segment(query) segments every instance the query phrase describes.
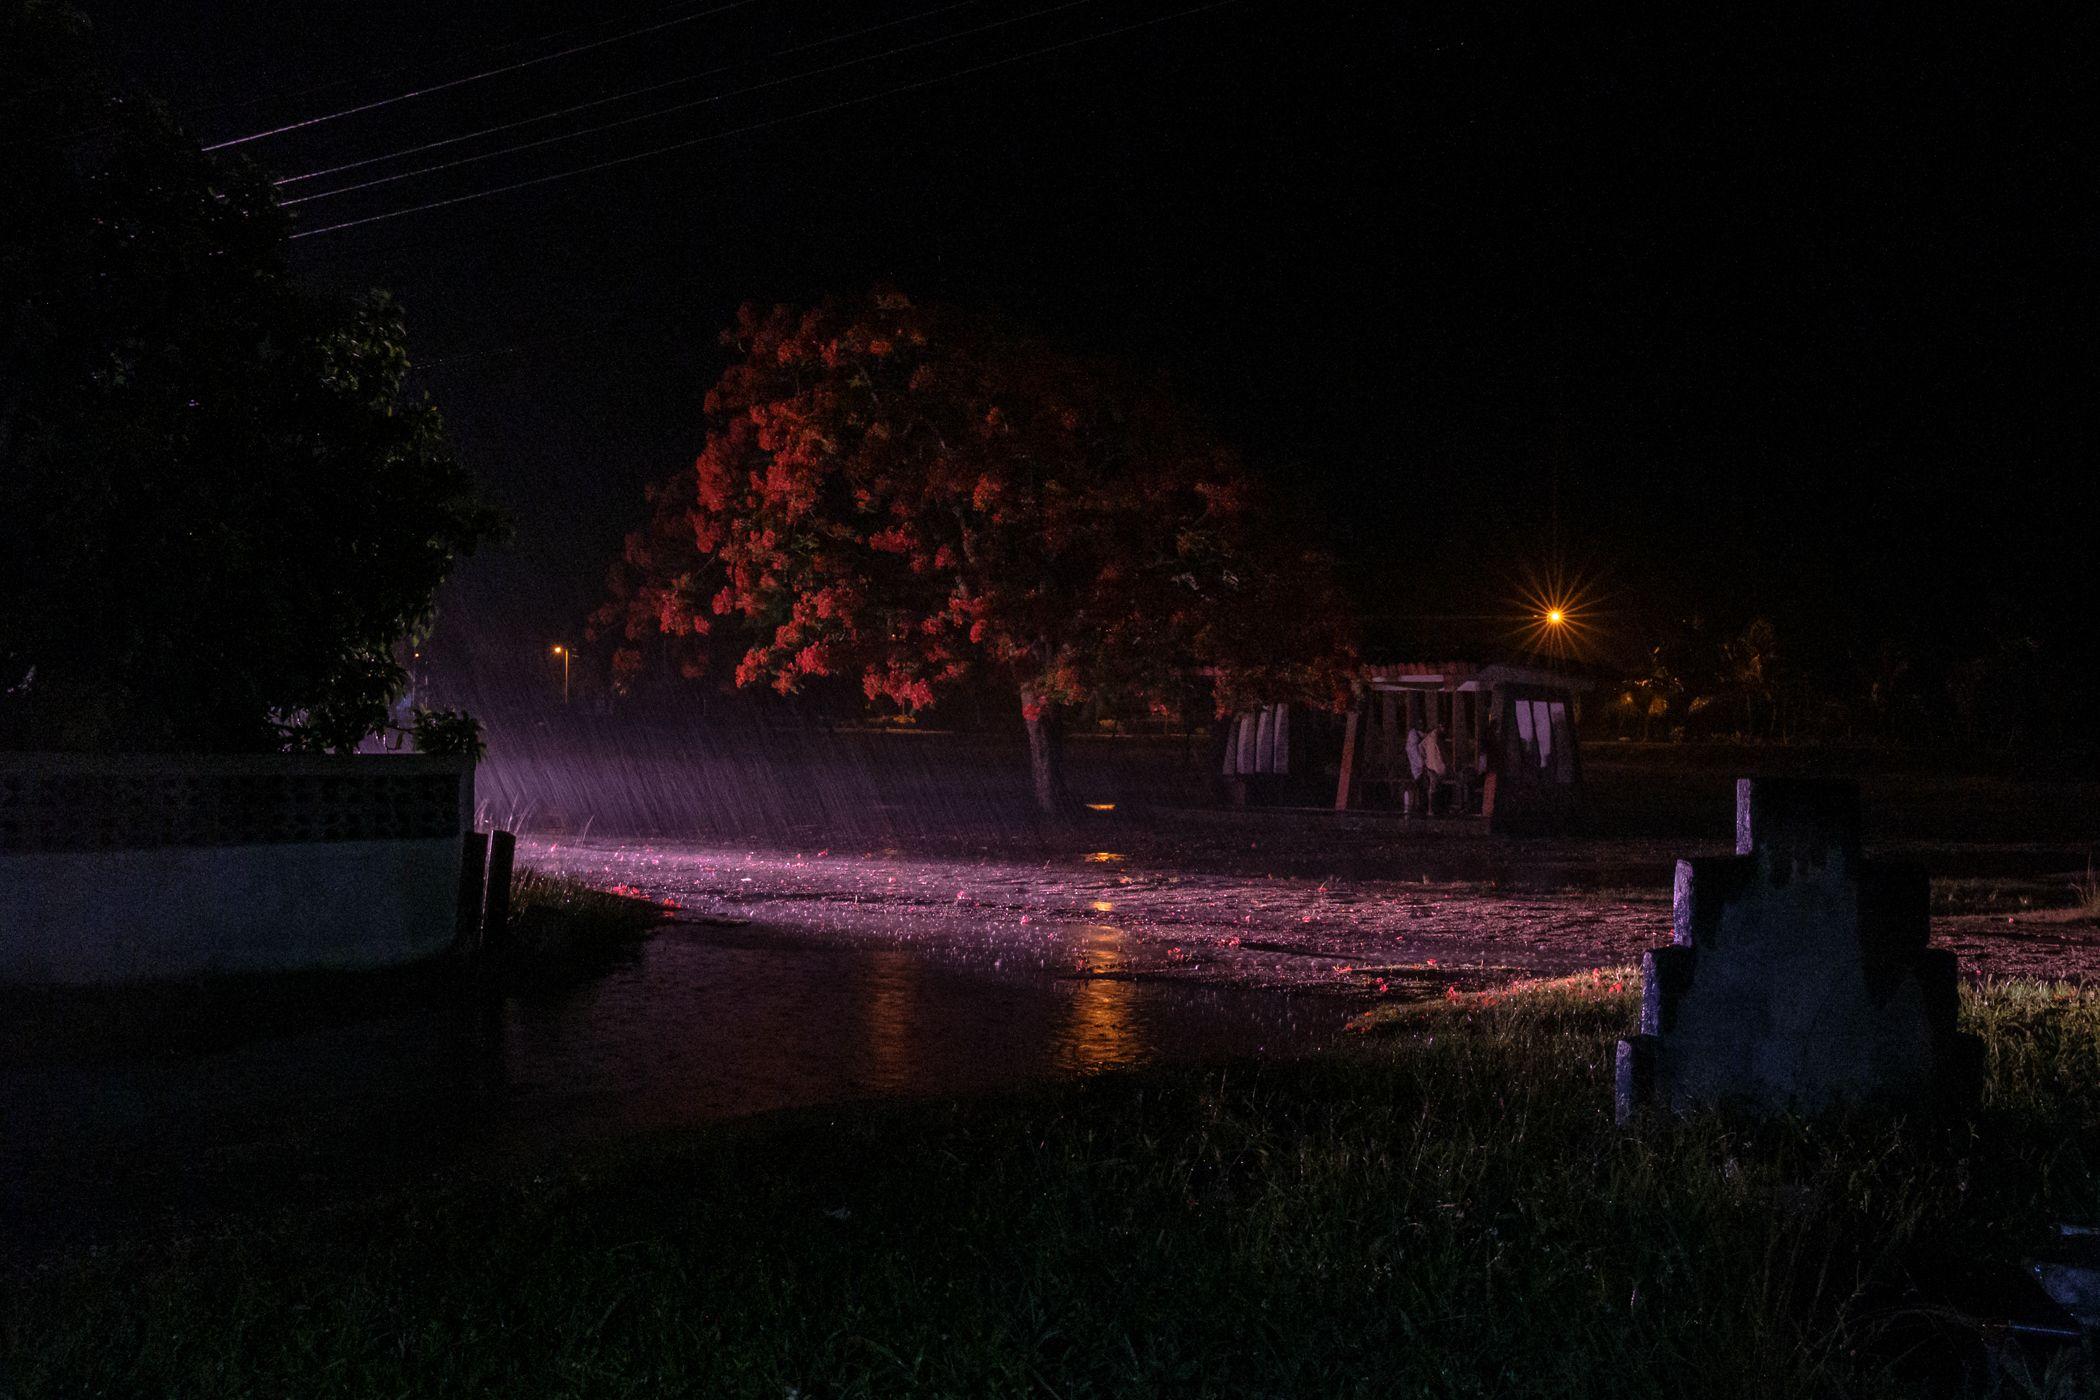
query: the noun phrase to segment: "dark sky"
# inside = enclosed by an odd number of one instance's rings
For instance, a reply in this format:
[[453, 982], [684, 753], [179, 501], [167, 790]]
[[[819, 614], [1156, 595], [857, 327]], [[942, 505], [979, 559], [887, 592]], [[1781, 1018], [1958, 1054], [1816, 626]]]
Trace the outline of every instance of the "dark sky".
[[[298, 206], [306, 228], [448, 198], [781, 117], [780, 123], [601, 172], [299, 240], [294, 264], [319, 285], [391, 288], [407, 305], [422, 382], [445, 409], [465, 458], [515, 517], [515, 547], [471, 564], [450, 590], [447, 636], [521, 656], [574, 633], [647, 481], [688, 462], [698, 447], [700, 398], [722, 363], [713, 338], [739, 300], [797, 300], [890, 278], [915, 295], [997, 306], [1073, 346], [1165, 369], [1307, 512], [1369, 588], [1374, 610], [1438, 614], [1504, 607], [1520, 574], [1553, 566], [1598, 577], [1629, 634], [1651, 613], [1775, 614], [1800, 647], [1846, 648], [1927, 615], [1978, 625], [2082, 606], [2090, 585], [2090, 248], [2071, 211], [2090, 165], [2070, 99], [2083, 45], [1981, 19], [1783, 21], [1764, 12], [1620, 23], [1566, 7], [1349, 5], [1246, 0], [1181, 15], [1191, 1], [753, 0], [649, 34], [241, 147], [277, 174], [294, 175], [677, 79], [660, 91], [295, 187], [310, 193], [846, 63], [685, 111]], [[90, 4], [121, 74], [181, 108], [202, 140], [223, 139], [694, 15], [701, 5], [294, 5]], [[1096, 34], [1104, 37], [811, 117], [798, 114]]]

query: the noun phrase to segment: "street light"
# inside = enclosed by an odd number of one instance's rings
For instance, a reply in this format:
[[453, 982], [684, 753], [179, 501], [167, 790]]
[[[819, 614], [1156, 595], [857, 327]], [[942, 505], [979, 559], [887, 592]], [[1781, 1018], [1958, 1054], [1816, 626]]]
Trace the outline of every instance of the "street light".
[[1521, 622], [1512, 616], [1513, 630], [1520, 631], [1525, 649], [1558, 660], [1578, 659], [1597, 643], [1595, 601], [1580, 579], [1565, 577], [1556, 570], [1526, 579], [1514, 601], [1522, 607]]
[[569, 703], [570, 682], [569, 678], [571, 653], [565, 646], [557, 644], [552, 647], [552, 654], [561, 657], [563, 665], [563, 702], [566, 707]]

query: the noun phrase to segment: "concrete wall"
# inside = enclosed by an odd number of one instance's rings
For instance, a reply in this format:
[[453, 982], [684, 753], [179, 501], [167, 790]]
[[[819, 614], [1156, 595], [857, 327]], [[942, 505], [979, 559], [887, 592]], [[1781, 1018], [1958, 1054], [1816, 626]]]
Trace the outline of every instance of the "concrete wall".
[[401, 964], [443, 952], [454, 935], [462, 833], [471, 827], [473, 772], [462, 760], [412, 756], [241, 756], [237, 757], [0, 755], [0, 982], [24, 984], [110, 984], [233, 973], [363, 969]]

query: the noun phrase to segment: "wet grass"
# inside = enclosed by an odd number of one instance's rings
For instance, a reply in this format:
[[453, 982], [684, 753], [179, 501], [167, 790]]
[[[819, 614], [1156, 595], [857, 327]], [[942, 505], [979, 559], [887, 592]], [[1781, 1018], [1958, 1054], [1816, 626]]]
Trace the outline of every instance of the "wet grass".
[[2070, 882], [2069, 890], [2073, 908], [2087, 918], [2100, 918], [2100, 873], [2096, 873], [2092, 859], [2089, 854], [2083, 877]]
[[[1989, 1088], [1973, 1121], [1612, 1125], [1608, 1085], [1612, 1042], [1634, 1019], [1633, 980], [1606, 974], [1380, 1012], [1344, 1050], [1304, 1062], [1154, 1072], [976, 1101], [787, 1115], [638, 1145], [556, 1176], [445, 1182], [375, 1200], [47, 1265], [0, 1283], [0, 1393], [205, 1396], [552, 1395], [840, 1396], [1371, 1395], [1737, 1396], [1930, 1394], [1919, 1374], [1953, 1375], [1964, 1322], [1948, 1301], [1976, 1263], [2011, 1264], [2028, 1234], [2052, 1219], [2100, 1219], [2100, 994], [2028, 984], [1971, 993], [1964, 1014], [1989, 1043]], [[2009, 1372], [2003, 1394], [2072, 1383], [2059, 1369]]]
[[591, 974], [631, 954], [640, 939], [671, 917], [672, 909], [629, 890], [603, 888], [573, 877], [521, 867], [512, 876], [510, 925], [495, 962], [507, 977], [537, 982], [563, 982]]
[[587, 934], [597, 933], [609, 936], [632, 934], [662, 923], [666, 915], [665, 907], [636, 893], [603, 888], [573, 877], [521, 867], [512, 874], [511, 911], [514, 918], [524, 919], [535, 911], [555, 915]]

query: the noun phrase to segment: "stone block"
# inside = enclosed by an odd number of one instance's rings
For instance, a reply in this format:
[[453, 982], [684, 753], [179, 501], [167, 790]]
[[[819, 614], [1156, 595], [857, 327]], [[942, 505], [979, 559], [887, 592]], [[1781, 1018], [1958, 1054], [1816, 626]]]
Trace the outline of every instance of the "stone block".
[[1848, 780], [1789, 778], [1738, 778], [1736, 790], [1736, 855], [1748, 856], [1758, 849], [1820, 859], [1835, 851], [1857, 856], [1861, 838], [1861, 819], [1857, 784]]
[[1737, 784], [1737, 855], [1678, 861], [1673, 888], [1672, 943], [1646, 954], [1640, 1034], [1620, 1044], [1616, 1096], [1621, 1119], [1649, 1105], [1679, 1112], [1718, 1106], [1762, 1112], [1816, 1112], [1846, 1104], [1921, 1105], [1972, 1092], [1980, 1070], [1980, 1046], [1956, 1032], [1957, 973], [1951, 953], [1929, 948], [1928, 885], [1921, 867], [1868, 861], [1861, 854], [1858, 791], [1854, 784], [1821, 780], [1745, 779]]

